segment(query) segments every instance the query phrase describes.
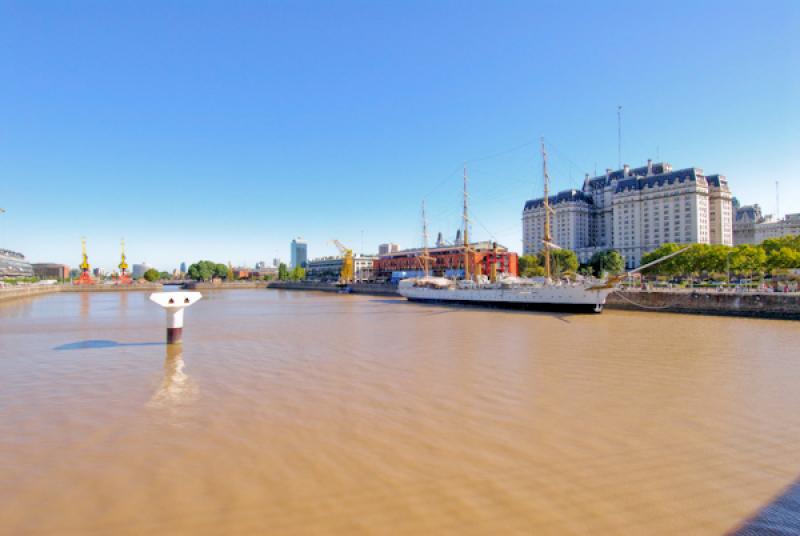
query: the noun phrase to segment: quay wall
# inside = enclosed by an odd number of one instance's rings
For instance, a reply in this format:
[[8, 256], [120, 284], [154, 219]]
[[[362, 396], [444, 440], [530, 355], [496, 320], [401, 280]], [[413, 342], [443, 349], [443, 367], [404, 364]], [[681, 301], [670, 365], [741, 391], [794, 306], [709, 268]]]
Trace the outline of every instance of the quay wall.
[[61, 292], [117, 292], [122, 291], [126, 292], [137, 291], [158, 291], [162, 290], [162, 285], [158, 283], [154, 283], [150, 284], [113, 285], [74, 285], [66, 284], [58, 286]]
[[[325, 282], [297, 281], [271, 281], [266, 284], [267, 288], [283, 290], [303, 290], [308, 291], [339, 292], [340, 288], [335, 283]], [[390, 283], [354, 283], [349, 286], [352, 294], [358, 294], [377, 295], [390, 296], [400, 296], [397, 293], [397, 285]]]
[[[628, 290], [613, 293], [608, 297], [606, 308], [611, 309], [659, 312], [786, 319], [800, 319], [800, 293], [725, 293], [687, 290], [659, 291], [645, 291]], [[293, 290], [309, 290], [331, 292], [339, 292], [335, 284], [329, 283], [298, 281], [274, 281], [267, 284], [267, 288]], [[398, 296], [395, 284], [363, 283], [351, 285], [352, 293], [392, 296]]]
[[683, 290], [677, 291], [629, 291], [615, 292], [608, 297], [606, 308], [613, 309], [715, 315], [786, 319], [800, 320], [800, 293], [736, 293]]
[[0, 302], [23, 298], [32, 297], [47, 294], [55, 293], [60, 291], [60, 286], [56, 285], [43, 286], [13, 286], [2, 288], [0, 288]]

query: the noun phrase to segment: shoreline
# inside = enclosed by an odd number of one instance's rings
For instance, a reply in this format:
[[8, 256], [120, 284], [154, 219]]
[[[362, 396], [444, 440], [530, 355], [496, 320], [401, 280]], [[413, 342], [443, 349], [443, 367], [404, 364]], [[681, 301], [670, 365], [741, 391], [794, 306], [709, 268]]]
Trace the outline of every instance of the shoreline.
[[[609, 310], [619, 310], [754, 318], [788, 320], [800, 320], [800, 293], [733, 293], [709, 292], [686, 289], [682, 290], [628, 290], [615, 292], [609, 296], [605, 308]], [[165, 285], [159, 284], [121, 286], [111, 285], [77, 286], [65, 285], [12, 287], [0, 289], [0, 303], [7, 301], [63, 292], [73, 293], [88, 292], [149, 292], [162, 290]], [[308, 291], [338, 293], [340, 288], [333, 283], [288, 281], [216, 283], [201, 283], [185, 287], [200, 291], [250, 289], [262, 288], [275, 290]], [[396, 285], [389, 283], [357, 283], [349, 286], [352, 294], [399, 297]]]
[[[800, 320], [800, 293], [732, 293], [706, 292], [695, 290], [652, 290], [648, 291], [636, 290], [627, 290], [611, 293], [604, 309], [702, 315], [757, 318], [787, 320]], [[335, 284], [316, 282], [271, 281], [265, 286], [269, 289], [307, 291], [338, 292], [339, 288]], [[400, 296], [396, 291], [396, 284], [357, 283], [349, 286], [353, 294], [389, 296]]]

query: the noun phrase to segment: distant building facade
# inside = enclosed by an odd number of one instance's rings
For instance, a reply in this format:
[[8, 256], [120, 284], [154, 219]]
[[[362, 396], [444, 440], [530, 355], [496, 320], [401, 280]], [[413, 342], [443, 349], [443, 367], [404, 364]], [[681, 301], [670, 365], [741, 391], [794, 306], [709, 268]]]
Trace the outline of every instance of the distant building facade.
[[768, 238], [778, 238], [791, 235], [800, 235], [800, 213], [788, 214], [783, 219], [775, 219], [770, 215], [763, 216], [759, 204], [741, 206], [737, 209], [734, 226], [734, 241], [736, 245], [745, 244], [759, 244]]
[[[496, 250], [492, 242], [479, 242], [470, 244], [469, 262], [471, 270], [484, 274], [489, 274], [493, 263], [496, 264], [497, 272], [518, 275], [518, 258], [516, 253], [510, 252], [506, 247], [497, 245]], [[410, 276], [421, 273], [423, 267], [420, 257], [424, 251], [420, 248], [399, 251], [379, 256], [374, 263], [374, 275], [376, 279], [388, 280], [404, 273]], [[463, 275], [465, 258], [463, 246], [452, 245], [439, 248], [429, 248], [429, 254], [432, 258], [429, 265], [431, 274], [448, 277], [458, 277]]]
[[181, 274], [185, 274], [187, 271], [187, 267], [186, 262], [182, 262], [180, 263], [180, 267], [179, 269]]
[[291, 248], [290, 252], [291, 258], [291, 268], [300, 267], [306, 268], [307, 263], [307, 242], [299, 237], [291, 241]]
[[384, 255], [395, 252], [399, 251], [399, 245], [394, 243], [385, 243], [379, 245], [378, 250], [378, 255]]
[[[326, 257], [315, 259], [308, 261], [306, 269], [306, 279], [324, 281], [334, 281], [339, 279], [343, 264], [343, 259], [340, 255], [333, 257]], [[354, 279], [357, 281], [369, 281], [373, 279], [373, 267], [376, 257], [370, 256], [354, 255], [353, 259], [354, 267]]]
[[26, 260], [23, 254], [5, 249], [0, 249], [0, 279], [7, 278], [33, 277], [34, 273], [32, 265]]
[[737, 207], [735, 212], [734, 227], [734, 245], [749, 244], [757, 244], [755, 231], [757, 225], [765, 221], [761, 208], [758, 204]]
[[145, 262], [138, 264], [133, 264], [132, 269], [132, 278], [137, 279], [143, 277], [144, 273], [152, 267]]
[[[592, 178], [587, 174], [581, 190], [567, 190], [550, 197], [552, 239], [558, 246], [576, 251], [581, 262], [587, 262], [595, 252], [611, 249], [617, 250], [624, 257], [627, 268], [636, 268], [644, 254], [667, 242], [690, 243], [733, 244], [733, 218], [732, 197], [726, 178], [720, 175], [705, 175], [700, 167], [674, 170], [670, 164], [648, 162], [646, 166], [633, 169], [626, 165], [622, 170], [607, 170], [605, 175]], [[544, 204], [542, 198], [528, 201], [523, 210], [523, 254], [534, 254], [541, 250], [544, 225]]]
[[70, 269], [67, 265], [56, 263], [34, 263], [32, 266], [35, 276], [41, 279], [48, 280], [67, 280], [70, 276]]

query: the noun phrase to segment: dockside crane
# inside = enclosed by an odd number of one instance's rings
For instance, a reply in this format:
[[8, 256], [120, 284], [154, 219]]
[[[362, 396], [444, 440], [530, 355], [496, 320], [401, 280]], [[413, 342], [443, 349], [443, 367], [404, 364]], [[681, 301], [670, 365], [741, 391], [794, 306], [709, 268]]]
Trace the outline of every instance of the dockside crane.
[[343, 259], [342, 267], [340, 273], [339, 280], [339, 284], [345, 285], [353, 282], [355, 277], [354, 270], [354, 266], [353, 251], [345, 246], [339, 241], [336, 239], [331, 240], [335, 245], [342, 255]]

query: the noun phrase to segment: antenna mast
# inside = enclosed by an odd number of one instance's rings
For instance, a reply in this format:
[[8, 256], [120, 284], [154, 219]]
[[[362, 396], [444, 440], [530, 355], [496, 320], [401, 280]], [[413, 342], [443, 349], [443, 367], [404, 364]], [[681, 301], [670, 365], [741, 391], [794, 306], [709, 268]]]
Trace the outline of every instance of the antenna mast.
[[550, 218], [549, 191], [549, 177], [547, 169], [547, 155], [543, 136], [541, 139], [541, 149], [543, 161], [544, 193], [543, 203], [545, 214], [544, 234], [543, 241], [543, 247], [545, 266], [545, 275], [548, 281], [551, 277], [550, 244], [552, 239], [550, 233]]
[[622, 106], [618, 104], [618, 163], [618, 169], [622, 169], [621, 146], [621, 120]]
[[463, 220], [464, 230], [463, 234], [464, 256], [464, 279], [470, 279], [470, 255], [468, 231], [468, 210], [467, 169], [465, 163], [464, 167], [463, 184]]

